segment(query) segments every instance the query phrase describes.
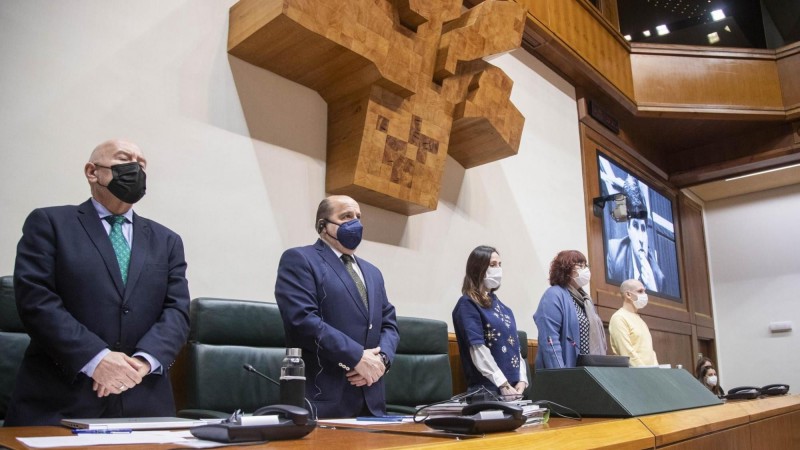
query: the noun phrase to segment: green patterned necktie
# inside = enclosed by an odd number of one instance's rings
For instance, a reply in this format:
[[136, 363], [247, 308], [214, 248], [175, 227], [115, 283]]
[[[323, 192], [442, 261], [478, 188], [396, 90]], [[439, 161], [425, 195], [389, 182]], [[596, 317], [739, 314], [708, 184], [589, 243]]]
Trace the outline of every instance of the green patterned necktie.
[[355, 271], [353, 266], [354, 260], [351, 255], [343, 254], [341, 258], [345, 265], [347, 271], [355, 283], [359, 293], [362, 301], [366, 308], [368, 309], [368, 301], [367, 292], [364, 283]]
[[117, 258], [118, 263], [120, 267], [123, 283], [126, 285], [130, 260], [130, 247], [123, 234], [122, 229], [122, 225], [126, 220], [125, 216], [116, 215], [111, 216], [107, 216], [104, 218], [111, 226], [111, 230], [109, 236]]

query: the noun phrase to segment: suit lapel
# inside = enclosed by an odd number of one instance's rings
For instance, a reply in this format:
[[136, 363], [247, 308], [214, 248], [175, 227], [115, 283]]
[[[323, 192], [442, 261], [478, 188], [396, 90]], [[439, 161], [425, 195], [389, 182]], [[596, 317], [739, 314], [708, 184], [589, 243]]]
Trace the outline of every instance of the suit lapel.
[[122, 297], [124, 290], [124, 285], [122, 281], [121, 273], [114, 250], [108, 235], [104, 228], [92, 203], [89, 199], [78, 207], [78, 219], [82, 225], [88, 236], [100, 254], [119, 294]]
[[[343, 262], [339, 259], [330, 247], [319, 239], [315, 244], [315, 247], [327, 264], [331, 267], [343, 284], [349, 293], [352, 301], [362, 314], [367, 318], [367, 311], [362, 301], [359, 293], [354, 281], [346, 269]], [[368, 291], [369, 285], [365, 283]]]
[[150, 227], [146, 220], [134, 213], [132, 227], [133, 225], [133, 245], [131, 249], [131, 257], [129, 267], [127, 283], [125, 289], [125, 300], [127, 301], [142, 271], [146, 257], [146, 251], [150, 237]]

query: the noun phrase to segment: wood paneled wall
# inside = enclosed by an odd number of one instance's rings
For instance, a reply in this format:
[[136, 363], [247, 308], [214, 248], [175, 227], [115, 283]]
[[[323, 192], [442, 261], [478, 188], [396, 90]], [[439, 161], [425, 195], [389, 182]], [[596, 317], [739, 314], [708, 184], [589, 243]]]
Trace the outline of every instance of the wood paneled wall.
[[[620, 33], [615, 1], [604, 0], [597, 9], [588, 0], [514, 0], [526, 8], [529, 15], [522, 45], [531, 52], [538, 55], [575, 84], [613, 99], [637, 116], [731, 118], [797, 119], [800, 115], [800, 82], [796, 75], [800, 69], [800, 44], [793, 44], [778, 50], [741, 49], [634, 43], [628, 43]], [[481, 0], [465, 0], [466, 5], [476, 4]]]
[[[600, 195], [597, 154], [601, 152], [614, 160], [635, 176], [649, 184], [672, 201], [682, 301], [678, 302], [652, 294], [647, 307], [640, 314], [650, 329], [659, 363], [679, 364], [692, 373], [696, 356], [703, 348], [713, 347], [714, 329], [711, 305], [702, 212], [699, 206], [668, 183], [658, 171], [651, 169], [593, 127], [597, 124], [584, 115], [580, 126], [584, 177], [584, 183], [589, 251], [588, 258], [594, 274], [591, 284], [591, 293], [597, 304], [600, 317], [607, 324], [611, 316], [622, 304], [619, 287], [605, 282], [605, 258], [603, 240], [602, 219], [593, 215], [592, 199]], [[705, 345], [701, 347], [700, 341], [706, 341]]]
[[581, 59], [595, 69], [627, 98], [634, 99], [634, 89], [627, 43], [611, 23], [607, 21], [595, 7], [586, 1], [552, 0], [518, 0], [529, 12], [530, 26], [535, 32], [545, 35], [548, 44], [555, 44], [553, 38], [564, 44]]
[[689, 113], [699, 113], [698, 109], [707, 114], [728, 115], [735, 114], [745, 117], [773, 117], [782, 119], [785, 114], [775, 50], [708, 48], [645, 44], [631, 44], [630, 60], [636, 101], [640, 116], [655, 112], [659, 117], [679, 116]]
[[778, 50], [776, 53], [777, 57], [777, 65], [784, 105], [786, 109], [787, 117], [790, 121], [800, 118], [800, 75], [800, 41]]
[[682, 262], [688, 268], [685, 272], [686, 286], [686, 295], [693, 300], [688, 304], [692, 323], [709, 328], [713, 328], [712, 307], [708, 274], [707, 250], [703, 232], [704, 224], [701, 206], [696, 203], [684, 194], [680, 194], [678, 203], [679, 215], [682, 225], [688, 232], [682, 236], [682, 245], [684, 258]]
[[[526, 8], [528, 17], [523, 37], [523, 48], [536, 55], [563, 75], [574, 84], [580, 86], [596, 86], [609, 97], [618, 102], [630, 111], [635, 112], [634, 90], [630, 64], [629, 45], [619, 33], [613, 17], [606, 19], [601, 12], [586, 0], [515, 0]], [[465, 0], [465, 4], [477, 3], [481, 0]], [[611, 4], [603, 9], [612, 9]]]

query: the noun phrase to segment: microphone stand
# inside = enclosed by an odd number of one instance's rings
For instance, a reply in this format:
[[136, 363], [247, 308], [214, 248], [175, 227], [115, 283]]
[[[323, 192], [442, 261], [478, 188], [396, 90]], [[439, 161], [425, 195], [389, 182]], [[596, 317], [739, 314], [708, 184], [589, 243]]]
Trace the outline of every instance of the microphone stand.
[[254, 373], [267, 380], [279, 387], [280, 387], [280, 383], [260, 372], [251, 365], [249, 364], [244, 364], [243, 367], [246, 371]]
[[562, 363], [555, 350], [554, 347], [552, 339], [550, 336], [547, 336], [547, 341], [550, 347], [554, 357], [556, 360], [558, 364], [560, 369], [564, 368], [563, 367]]
[[[250, 364], [244, 364], [243, 369], [247, 371], [255, 374], [263, 378], [276, 385], [280, 388], [280, 383], [260, 372], [256, 369]], [[317, 420], [316, 412], [313, 408], [312, 405], [307, 398], [303, 398], [305, 402], [308, 407], [308, 410], [311, 414], [313, 420]]]

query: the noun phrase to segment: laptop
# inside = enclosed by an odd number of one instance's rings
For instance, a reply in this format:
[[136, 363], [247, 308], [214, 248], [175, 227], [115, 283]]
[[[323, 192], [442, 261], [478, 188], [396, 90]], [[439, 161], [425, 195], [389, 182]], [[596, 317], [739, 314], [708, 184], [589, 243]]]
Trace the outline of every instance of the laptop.
[[60, 423], [64, 426], [75, 429], [97, 430], [108, 429], [145, 430], [189, 428], [194, 426], [205, 425], [219, 422], [219, 419], [204, 420], [200, 420], [171, 417], [140, 417], [138, 418], [110, 418], [62, 419]]
[[629, 367], [629, 356], [607, 355], [592, 355], [580, 354], [578, 356], [576, 365], [579, 367], [587, 366], [602, 367]]

